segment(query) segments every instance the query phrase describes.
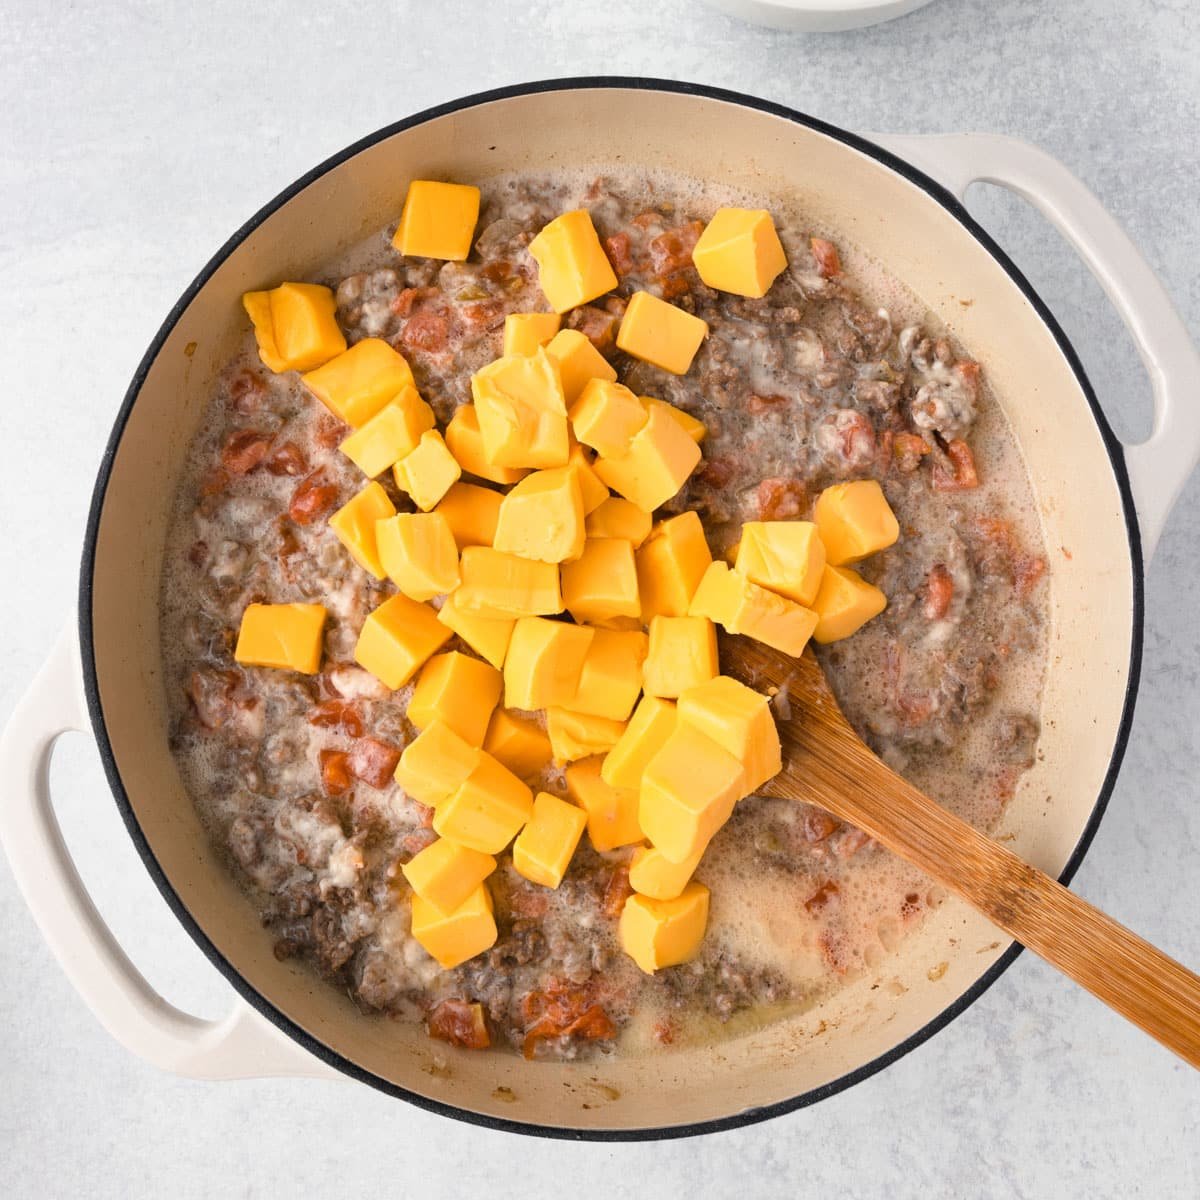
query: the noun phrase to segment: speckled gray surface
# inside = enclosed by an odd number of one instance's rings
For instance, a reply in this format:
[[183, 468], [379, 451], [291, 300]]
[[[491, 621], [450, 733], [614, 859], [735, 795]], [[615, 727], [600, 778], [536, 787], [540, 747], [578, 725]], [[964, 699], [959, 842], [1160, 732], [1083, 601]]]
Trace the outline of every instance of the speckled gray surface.
[[[0, 489], [1, 720], [6, 717], [72, 607], [78, 548], [94, 470], [128, 377], [166, 310], [214, 248], [254, 209], [313, 163], [364, 133], [431, 102], [525, 78], [604, 72], [685, 77], [755, 92], [856, 130], [1009, 132], [1041, 143], [1080, 175], [1133, 234], [1200, 337], [1200, 7], [1192, 0], [940, 0], [916, 15], [872, 31], [815, 38], [752, 29], [689, 1], [360, 3], [353, 6], [261, 3], [48, 5], [10, 0], [0, 10], [0, 298], [7, 446]], [[820, 1106], [753, 1128], [685, 1143], [591, 1146], [536, 1142], [454, 1125], [347, 1083], [199, 1084], [159, 1075], [126, 1054], [101, 1031], [53, 963], [4, 869], [0, 868], [0, 1167], [9, 1196], [275, 1195], [278, 1181], [326, 1196], [508, 1194], [770, 1196], [1194, 1196], [1200, 1193], [1200, 1078], [1027, 954], [961, 1020], [884, 1073]], [[1187, 962], [1200, 963], [1199, 609], [1200, 479], [1192, 478], [1149, 571], [1145, 670], [1130, 750], [1106, 820], [1076, 880], [1077, 889]], [[207, 1015], [221, 1012], [228, 990], [167, 914], [120, 827], [91, 744], [64, 740], [52, 772], [69, 841], [114, 928], [164, 994]], [[1120, 433], [1148, 429], [1148, 387], [1129, 342], [1101, 293], [1056, 235], [1012, 197], [981, 188], [970, 205], [1030, 276], [1073, 338]]]

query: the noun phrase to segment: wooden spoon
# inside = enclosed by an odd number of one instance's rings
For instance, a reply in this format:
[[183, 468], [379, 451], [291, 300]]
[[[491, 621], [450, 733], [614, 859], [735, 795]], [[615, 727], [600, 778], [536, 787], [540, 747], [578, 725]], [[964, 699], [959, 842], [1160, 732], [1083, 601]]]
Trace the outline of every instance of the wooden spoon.
[[1200, 1069], [1200, 978], [1193, 973], [917, 790], [883, 763], [856, 734], [842, 712], [811, 649], [796, 660], [746, 637], [729, 637], [722, 646], [723, 670], [761, 692], [786, 688], [792, 716], [777, 720], [783, 751], [783, 770], [760, 790], [762, 795], [813, 803], [853, 825], [966, 900], [999, 927], [1192, 1065]]

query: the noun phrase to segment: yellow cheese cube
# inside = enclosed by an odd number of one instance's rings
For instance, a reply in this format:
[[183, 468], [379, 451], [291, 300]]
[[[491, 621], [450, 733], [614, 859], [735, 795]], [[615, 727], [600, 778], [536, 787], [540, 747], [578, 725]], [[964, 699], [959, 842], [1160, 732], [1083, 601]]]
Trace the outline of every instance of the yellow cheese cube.
[[396, 486], [408, 494], [420, 510], [427, 512], [435, 507], [461, 475], [461, 467], [449, 450], [440, 432], [430, 429], [422, 435], [415, 449], [394, 465], [393, 472]]
[[496, 942], [497, 934], [491, 897], [485, 884], [480, 884], [465, 902], [449, 914], [417, 894], [412, 899], [411, 931], [414, 938], [444, 969], [451, 969], [487, 950]]
[[481, 751], [473, 771], [452, 796], [437, 806], [433, 826], [438, 835], [483, 853], [496, 854], [505, 848], [529, 818], [532, 810], [532, 793], [530, 788], [492, 756]]
[[239, 663], [293, 670], [309, 674], [319, 672], [323, 644], [322, 635], [327, 610], [320, 604], [249, 604], [243, 613], [234, 658]]
[[557, 563], [578, 557], [584, 548], [584, 513], [578, 473], [571, 466], [534, 472], [515, 485], [502, 500], [493, 543], [496, 550], [547, 563]]
[[700, 461], [701, 450], [676, 421], [660, 409], [651, 409], [645, 425], [631, 439], [629, 453], [619, 458], [597, 458], [595, 472], [607, 486], [648, 512], [652, 512], [674, 496]]
[[552, 751], [550, 741], [544, 730], [534, 722], [518, 716], [504, 708], [498, 708], [493, 716], [484, 741], [484, 750], [496, 758], [517, 776], [527, 781], [537, 777], [551, 763]]
[[810, 608], [820, 585], [825, 560], [825, 549], [814, 524], [806, 521], [745, 522], [735, 561], [736, 570], [751, 581]]
[[607, 752], [616, 744], [624, 730], [624, 722], [570, 711], [561, 707], [549, 707], [546, 714], [546, 728], [552, 748], [554, 763], [561, 765]]
[[563, 610], [557, 565], [522, 558], [487, 547], [466, 547], [462, 553], [460, 563], [461, 586], [455, 594], [457, 606], [465, 612], [493, 618], [507, 618], [555, 614]]
[[659, 617], [652, 618], [650, 623], [648, 656], [643, 666], [643, 688], [647, 695], [674, 698], [687, 689], [718, 675], [718, 657], [715, 625], [706, 617]]
[[828, 486], [819, 496], [814, 507], [814, 519], [830, 565], [839, 566], [855, 563], [895, 543], [899, 536], [899, 525], [878, 482], [874, 480], [860, 480]]
[[439, 839], [423, 849], [400, 869], [416, 895], [445, 912], [451, 912], [464, 904], [496, 867], [495, 858], [444, 839]]
[[751, 298], [760, 298], [766, 294], [774, 280], [787, 267], [787, 260], [770, 214], [767, 210], [723, 207], [718, 209], [693, 248], [692, 260], [702, 281], [711, 288]]
[[452, 632], [438, 621], [436, 611], [428, 605], [414, 601], [403, 595], [396, 595], [383, 602], [368, 615], [360, 633], [354, 652], [355, 661], [391, 689], [398, 689], [406, 685], [422, 664], [448, 641]]
[[329, 518], [329, 525], [357, 563], [377, 579], [384, 579], [386, 572], [380, 559], [377, 541], [377, 522], [396, 516], [396, 510], [380, 483], [370, 482]]
[[590, 515], [610, 496], [608, 489], [596, 473], [592, 461], [584, 447], [576, 443], [571, 447], [568, 466], [578, 477], [585, 516]]
[[697, 854], [678, 864], [670, 862], [657, 848], [648, 846], [635, 849], [629, 867], [629, 881], [635, 892], [657, 900], [670, 900], [679, 896], [686, 887], [702, 858], [702, 854]]
[[494, 667], [502, 667], [516, 618], [508, 617], [494, 618], [461, 609], [455, 593], [447, 596], [438, 612], [438, 619], [455, 633], [473, 650]]
[[591, 380], [613, 381], [617, 380], [617, 372], [588, 338], [577, 329], [564, 329], [557, 333], [547, 345], [545, 350], [559, 365], [565, 401], [569, 405], [573, 405]]
[[338, 418], [355, 428], [361, 427], [404, 389], [415, 385], [411, 370], [406, 360], [385, 341], [378, 338], [365, 338], [319, 367], [303, 375], [302, 381]]
[[399, 223], [392, 241], [394, 248], [402, 255], [458, 261], [464, 261], [469, 255], [480, 206], [480, 191], [475, 186], [413, 179], [409, 184]]
[[554, 313], [513, 313], [506, 315], [503, 338], [503, 355], [521, 354], [532, 355], [539, 347], [547, 345], [558, 332], [561, 326], [561, 315]]
[[575, 210], [563, 214], [548, 223], [530, 243], [529, 251], [539, 266], [539, 281], [542, 292], [556, 312], [563, 313], [598, 297], [617, 287], [617, 278], [601, 245], [590, 215], [586, 210]]
[[476, 410], [474, 405], [467, 404], [459, 406], [445, 429], [445, 442], [464, 472], [486, 480], [505, 485], [515, 483], [527, 474], [527, 469], [502, 467], [490, 462], [486, 456]]
[[576, 620], [582, 622], [603, 621], [618, 617], [640, 617], [641, 611], [638, 590], [638, 582], [632, 543], [619, 539], [588, 539], [584, 543], [582, 552], [575, 561], [562, 563], [561, 582], [563, 604]]
[[569, 416], [576, 439], [610, 459], [620, 457], [629, 452], [631, 439], [646, 423], [649, 415], [634, 393], [620, 383], [595, 378], [588, 381], [578, 398], [570, 408]]
[[782, 770], [780, 741], [768, 698], [730, 677], [719, 676], [682, 692], [677, 703], [677, 719], [702, 732], [740, 762], [745, 773], [740, 792], [747, 796]]
[[590, 758], [573, 764], [566, 769], [565, 779], [569, 795], [586, 812], [589, 838], [596, 850], [603, 853], [616, 848], [642, 841], [644, 837], [638, 818], [639, 796], [637, 789], [613, 788], [601, 778], [602, 759]]
[[750, 636], [794, 657], [800, 655], [816, 627], [818, 615], [811, 610], [749, 581], [721, 560], [710, 565], [689, 609], [692, 615], [704, 616], [721, 624], [728, 632]]
[[651, 533], [652, 517], [636, 505], [622, 497], [608, 497], [586, 518], [585, 533], [589, 539], [618, 539], [630, 542], [636, 551]]
[[820, 588], [813, 604], [817, 620], [812, 636], [819, 644], [826, 644], [850, 636], [887, 607], [887, 597], [881, 590], [865, 580], [856, 572], [849, 568], [826, 566]]
[[437, 722], [450, 729], [470, 745], [481, 746], [502, 690], [501, 672], [489, 664], [455, 651], [433, 657], [427, 662], [419, 676], [407, 708], [407, 718], [419, 729], [424, 729]]
[[639, 400], [648, 413], [652, 408], [658, 408], [670, 415], [692, 439], [698, 444], [702, 442], [707, 434], [707, 427], [703, 422], [681, 409], [663, 400], [650, 397], [642, 396]]
[[708, 331], [705, 321], [647, 292], [639, 291], [631, 297], [621, 322], [616, 341], [619, 348], [633, 356], [676, 375], [686, 374]]
[[478, 748], [469, 744], [446, 726], [436, 722], [426, 727], [404, 750], [395, 772], [395, 781], [408, 795], [425, 806], [435, 808], [455, 793], [477, 766], [481, 752]]
[[698, 513], [690, 510], [658, 524], [636, 555], [639, 592], [642, 602], [642, 618], [648, 622], [655, 616], [687, 616], [691, 600], [713, 558]]
[[623, 722], [629, 718], [642, 687], [642, 665], [648, 653], [648, 636], [640, 630], [624, 631], [597, 629], [586, 655], [575, 695], [563, 706], [571, 711]]
[[646, 765], [659, 751], [674, 731], [677, 719], [675, 703], [648, 695], [641, 699], [628, 722], [621, 738], [606, 756], [601, 771], [602, 777], [610, 786], [638, 791]]
[[537, 617], [521, 617], [515, 625], [504, 665], [505, 706], [530, 711], [566, 703], [575, 695], [585, 659], [595, 633], [592, 629]]
[[561, 882], [586, 825], [586, 814], [578, 807], [549, 793], [541, 792], [535, 797], [532, 817], [513, 844], [513, 866], [524, 878], [546, 887], [557, 888]]
[[415, 449], [422, 434], [435, 426], [435, 417], [431, 408], [420, 396], [414, 387], [404, 387], [394, 398], [341, 443], [340, 450], [370, 478], [375, 478]]
[[622, 947], [645, 973], [653, 974], [658, 970], [690, 961], [698, 953], [707, 926], [710, 892], [702, 884], [694, 882], [687, 885], [677, 898], [658, 900], [635, 894], [626, 901], [619, 923], [619, 936]]
[[433, 511], [445, 516], [459, 551], [468, 546], [489, 546], [493, 544], [502, 498], [502, 494], [491, 489], [468, 483], [455, 482]]
[[386, 574], [404, 594], [415, 600], [423, 601], [452, 591], [459, 585], [458, 552], [448, 521], [439, 513], [404, 513], [378, 521], [376, 525], [376, 540], [379, 559]]
[[274, 290], [244, 293], [243, 305], [252, 322], [260, 358], [269, 369], [276, 373], [288, 370], [310, 371], [346, 350], [345, 340], [336, 320], [336, 302], [332, 290], [319, 284], [283, 283]]
[[512, 355], [497, 359], [474, 374], [470, 383], [486, 461], [498, 466], [544, 468], [566, 466], [569, 455], [568, 425], [561, 377], [557, 363], [542, 347], [530, 355]]
[[740, 795], [744, 772], [741, 762], [693, 726], [678, 720], [674, 731], [644, 769], [640, 788], [639, 821], [647, 837], [669, 861], [680, 864], [701, 853], [730, 815]]

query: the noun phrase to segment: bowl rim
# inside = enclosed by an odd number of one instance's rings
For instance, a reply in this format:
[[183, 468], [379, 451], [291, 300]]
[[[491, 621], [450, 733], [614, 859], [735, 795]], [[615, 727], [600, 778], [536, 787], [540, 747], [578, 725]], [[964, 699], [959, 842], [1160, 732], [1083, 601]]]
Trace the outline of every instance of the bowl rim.
[[489, 89], [429, 107], [372, 132], [319, 163], [265, 204], [235, 231], [201, 269], [170, 310], [139, 363], [123, 399], [101, 459], [86, 524], [78, 597], [78, 625], [85, 697], [102, 764], [121, 817], [143, 863], [169, 907], [202, 952], [246, 1003], [322, 1062], [350, 1078], [431, 1112], [485, 1128], [561, 1140], [616, 1142], [665, 1140], [737, 1129], [804, 1108], [835, 1095], [881, 1071], [927, 1041], [977, 1001], [1013, 963], [1024, 948], [1014, 942], [970, 988], [921, 1027], [886, 1052], [827, 1083], [784, 1100], [707, 1120], [680, 1125], [591, 1129], [519, 1121], [477, 1112], [419, 1094], [385, 1079], [347, 1059], [299, 1026], [234, 968], [191, 915], [155, 856], [135, 815], [117, 765], [101, 705], [92, 620], [92, 591], [99, 527], [116, 454], [131, 412], [157, 355], [187, 307], [231, 253], [267, 219], [315, 181], [363, 151], [396, 134], [447, 115], [507, 99], [551, 92], [602, 89], [666, 92], [739, 105], [806, 127], [876, 160], [916, 186], [955, 218], [1000, 265], [1040, 318], [1076, 378], [1098, 428], [1118, 486], [1130, 552], [1132, 624], [1128, 675], [1113, 749], [1096, 802], [1058, 881], [1068, 885], [1090, 846], [1108, 804], [1128, 743], [1141, 669], [1144, 619], [1144, 569], [1140, 535], [1122, 446], [1112, 430], [1078, 356], [1061, 326], [1020, 269], [950, 191], [902, 158], [863, 137], [786, 106], [737, 91], [699, 83], [640, 76], [578, 76], [547, 79]]

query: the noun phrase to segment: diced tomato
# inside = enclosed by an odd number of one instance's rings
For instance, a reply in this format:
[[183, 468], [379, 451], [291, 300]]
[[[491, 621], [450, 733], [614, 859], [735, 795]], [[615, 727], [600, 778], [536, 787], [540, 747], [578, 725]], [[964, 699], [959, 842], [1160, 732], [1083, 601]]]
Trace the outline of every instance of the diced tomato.
[[586, 305], [572, 311], [567, 320], [567, 326], [584, 334], [596, 349], [602, 354], [614, 348], [619, 315], [593, 305]]
[[313, 434], [314, 440], [318, 446], [327, 449], [332, 449], [338, 447], [349, 431], [345, 424], [328, 415], [322, 415], [319, 419]]
[[328, 482], [326, 476], [319, 470], [303, 479], [293, 494], [289, 506], [288, 515], [297, 525], [310, 525], [324, 516], [336, 506], [339, 494], [337, 486]]
[[199, 485], [199, 496], [204, 499], [217, 495], [227, 487], [230, 481], [229, 473], [222, 467], [218, 466], [209, 469], [202, 478]]
[[391, 302], [390, 307], [393, 313], [402, 318], [408, 318], [420, 300], [441, 296], [439, 289], [432, 287], [412, 287], [402, 289]]
[[565, 1037], [576, 1037], [582, 1040], [601, 1040], [615, 1037], [616, 1030], [611, 1020], [600, 1005], [590, 1003], [585, 989], [566, 987], [557, 981], [543, 992], [529, 993], [522, 1006], [526, 1021], [534, 1021], [527, 1029], [523, 1044], [523, 1055], [529, 1060], [534, 1056], [538, 1041]]
[[690, 282], [685, 272], [674, 272], [660, 278], [660, 284], [661, 298], [668, 301], [676, 299], [686, 294], [690, 289]]
[[804, 485], [796, 481], [779, 478], [768, 478], [761, 481], [756, 492], [761, 520], [789, 519], [801, 516], [808, 506], [808, 497]]
[[967, 443], [961, 439], [953, 439], [948, 443], [946, 452], [951, 464], [952, 473], [940, 464], [935, 464], [931, 480], [934, 490], [945, 492], [954, 492], [973, 489], [979, 486], [979, 479], [972, 451]]
[[288, 441], [274, 448], [266, 458], [264, 464], [268, 472], [276, 476], [290, 476], [297, 477], [306, 473], [308, 469], [307, 459], [300, 447], [293, 442]]
[[348, 756], [346, 752], [333, 750], [322, 750], [319, 754], [319, 761], [322, 785], [327, 795], [338, 796], [345, 794], [353, 784], [348, 764]]
[[244, 429], [233, 431], [226, 440], [222, 448], [221, 455], [222, 464], [229, 474], [235, 476], [245, 475], [261, 465], [270, 447], [271, 439], [269, 435], [255, 430]]
[[622, 232], [604, 240], [604, 249], [616, 274], [620, 276], [628, 274], [633, 268], [633, 260], [631, 252], [631, 242], [628, 233]]
[[977, 395], [980, 381], [981, 369], [979, 362], [971, 360], [962, 360], [955, 364], [953, 369], [959, 376], [965, 388], [973, 395]]
[[364, 737], [356, 740], [349, 753], [347, 767], [352, 774], [374, 788], [381, 789], [390, 782], [401, 756], [401, 751], [386, 743], [370, 737]]
[[658, 1043], [664, 1045], [669, 1045], [673, 1043], [676, 1035], [676, 1027], [674, 1022], [669, 1019], [657, 1021], [653, 1027], [653, 1036]]
[[427, 1016], [427, 1029], [430, 1037], [469, 1049], [487, 1049], [491, 1042], [482, 1005], [458, 999], [447, 999], [438, 1003]]
[[839, 893], [838, 885], [832, 881], [825, 881], [818, 888], [804, 903], [805, 910], [813, 915], [823, 911]]
[[514, 916], [526, 918], [539, 918], [545, 915], [548, 909], [549, 901], [547, 894], [543, 891], [537, 891], [532, 888], [522, 886], [516, 888], [510, 893], [509, 900], [510, 910]]
[[1044, 574], [1046, 569], [1046, 561], [1043, 557], [1024, 554], [1018, 554], [1013, 563], [1014, 588], [1017, 595], [1022, 598], [1026, 597], [1033, 589]]
[[814, 844], [823, 841], [827, 838], [836, 830], [838, 823], [831, 815], [822, 809], [810, 808], [804, 815], [802, 826], [803, 835], [807, 843]]
[[824, 238], [810, 237], [810, 248], [816, 262], [818, 273], [824, 278], [831, 278], [840, 274], [842, 270], [839, 253], [835, 245]]
[[841, 454], [847, 463], [865, 463], [876, 455], [876, 436], [873, 424], [864, 414], [851, 410], [843, 410], [838, 415], [836, 427], [842, 442]]
[[620, 865], [613, 870], [606, 885], [602, 905], [605, 915], [611, 918], [619, 918], [629, 896], [634, 892], [630, 883], [628, 866]]
[[929, 446], [920, 436], [906, 432], [899, 432], [894, 435], [893, 444], [893, 453], [896, 465], [901, 472], [910, 473], [914, 471], [919, 467], [922, 457], [929, 453]]
[[692, 267], [692, 252], [704, 228], [700, 221], [692, 221], [678, 227], [668, 230], [651, 240], [648, 247], [653, 271], [659, 278]]
[[266, 385], [262, 377], [253, 371], [242, 370], [229, 383], [229, 395], [232, 406], [240, 413], [247, 415], [256, 411], [260, 408], [266, 392]]
[[404, 836], [401, 840], [401, 847], [409, 856], [414, 857], [438, 839], [432, 828], [423, 827]]
[[935, 706], [931, 696], [908, 693], [901, 693], [896, 697], [895, 706], [904, 725], [909, 728], [914, 728], [927, 722], [933, 714]]
[[310, 709], [307, 717], [308, 723], [318, 727], [336, 729], [352, 738], [360, 738], [363, 734], [363, 725], [361, 713], [357, 703], [340, 700], [327, 700], [319, 703]]
[[735, 472], [734, 464], [728, 458], [705, 458], [696, 470], [696, 477], [713, 488], [724, 488], [732, 479]]
[[235, 710], [234, 692], [242, 678], [237, 671], [202, 668], [192, 672], [187, 683], [187, 693], [200, 724], [210, 730], [219, 729], [231, 718]]
[[430, 353], [439, 353], [445, 349], [448, 340], [449, 326], [446, 317], [434, 312], [417, 312], [406, 321], [399, 337], [408, 347]]
[[844, 859], [851, 858], [871, 840], [868, 834], [861, 830], [850, 826], [837, 840], [835, 851], [838, 857]]
[[889, 470], [893, 461], [894, 453], [894, 432], [886, 428], [878, 437], [877, 459], [883, 472]]
[[926, 618], [931, 621], [940, 620], [945, 617], [953, 598], [954, 588], [953, 579], [945, 564], [939, 562], [932, 566], [927, 576], [923, 611]]
[[475, 329], [486, 329], [502, 325], [505, 314], [505, 304], [502, 299], [476, 301], [462, 305], [458, 310], [459, 316], [465, 324]]
[[747, 408], [750, 413], [757, 415], [788, 403], [790, 398], [780, 394], [768, 394], [764, 395], [752, 394], [747, 401]]

